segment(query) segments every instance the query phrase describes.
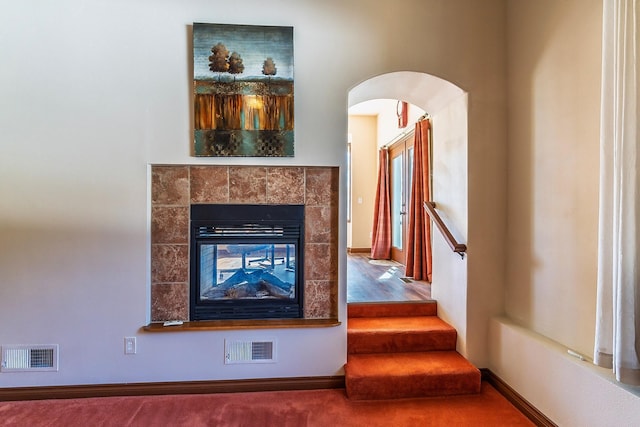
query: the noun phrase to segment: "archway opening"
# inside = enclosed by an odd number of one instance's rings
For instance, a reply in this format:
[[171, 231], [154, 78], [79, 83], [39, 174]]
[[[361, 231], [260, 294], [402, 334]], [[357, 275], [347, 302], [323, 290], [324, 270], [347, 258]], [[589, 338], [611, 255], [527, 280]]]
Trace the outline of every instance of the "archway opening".
[[[415, 122], [428, 113], [433, 117], [446, 108], [466, 92], [450, 82], [429, 74], [405, 71], [385, 74], [368, 79], [353, 87], [348, 94], [349, 134], [347, 145], [349, 164], [348, 170], [347, 249], [348, 254], [347, 273], [347, 302], [425, 300], [431, 297], [430, 283], [417, 282], [405, 276], [404, 265], [398, 260], [383, 261], [370, 259], [373, 212], [378, 169], [378, 151], [382, 146], [394, 148], [394, 157], [396, 181], [400, 183], [399, 176], [410, 176], [410, 160]], [[398, 126], [400, 101], [408, 104], [407, 126]], [[395, 186], [402, 189], [404, 182]]]

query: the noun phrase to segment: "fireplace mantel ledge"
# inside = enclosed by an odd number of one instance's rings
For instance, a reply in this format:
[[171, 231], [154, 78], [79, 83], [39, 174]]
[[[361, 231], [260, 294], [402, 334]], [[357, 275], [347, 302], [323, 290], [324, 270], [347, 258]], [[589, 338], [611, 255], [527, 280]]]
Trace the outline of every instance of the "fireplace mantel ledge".
[[248, 319], [244, 320], [215, 320], [184, 322], [180, 324], [169, 325], [165, 326], [164, 322], [153, 322], [142, 327], [142, 331], [153, 332], [171, 332], [194, 331], [228, 330], [251, 329], [271, 329], [294, 328], [310, 328], [333, 327], [340, 326], [341, 322], [337, 319]]

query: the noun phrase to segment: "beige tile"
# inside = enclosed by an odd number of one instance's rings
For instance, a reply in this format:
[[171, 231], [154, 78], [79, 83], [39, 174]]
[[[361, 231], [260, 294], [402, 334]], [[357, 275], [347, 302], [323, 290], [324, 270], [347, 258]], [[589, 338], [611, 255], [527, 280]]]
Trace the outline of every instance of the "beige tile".
[[191, 166], [191, 172], [190, 176], [191, 184], [191, 203], [228, 203], [229, 199], [229, 168], [225, 166]]
[[188, 282], [189, 278], [189, 263], [188, 256], [189, 250], [188, 245], [162, 244], [152, 245], [151, 265], [152, 269], [151, 274], [151, 283], [158, 283]]
[[264, 204], [266, 201], [266, 167], [229, 167], [229, 202], [241, 204]]
[[304, 318], [309, 319], [323, 319], [334, 318], [338, 317], [334, 313], [332, 298], [332, 287], [333, 283], [329, 281], [311, 280], [307, 280], [305, 283], [304, 296]]
[[338, 229], [332, 227], [337, 227], [337, 215], [334, 215], [334, 211], [338, 210], [327, 206], [305, 206], [305, 243], [332, 243], [337, 241], [337, 233], [333, 232]]
[[189, 223], [189, 207], [152, 207], [152, 216], [151, 233], [152, 243], [188, 243]]
[[156, 284], [151, 286], [151, 321], [180, 320], [187, 321], [189, 317], [188, 287], [188, 283], [175, 283], [171, 284]]
[[277, 168], [267, 168], [267, 195], [266, 202], [269, 204], [304, 204], [304, 168], [298, 167], [277, 167]]
[[189, 205], [189, 170], [188, 166], [152, 166], [152, 204], [157, 205]]
[[337, 262], [332, 250], [332, 245], [328, 244], [309, 244], [305, 243], [305, 257], [304, 261], [305, 267], [304, 274], [305, 280], [329, 280], [335, 278], [337, 271]]
[[337, 204], [338, 186], [338, 168], [308, 167], [305, 172], [305, 204], [313, 206], [315, 205], [326, 206]]

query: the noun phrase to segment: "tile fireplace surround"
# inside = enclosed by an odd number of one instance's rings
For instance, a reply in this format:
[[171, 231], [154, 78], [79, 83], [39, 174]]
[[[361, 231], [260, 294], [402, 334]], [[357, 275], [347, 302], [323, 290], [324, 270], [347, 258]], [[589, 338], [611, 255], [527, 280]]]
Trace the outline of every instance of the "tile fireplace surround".
[[189, 321], [189, 213], [191, 204], [301, 204], [305, 206], [304, 319], [337, 319], [338, 282], [337, 277], [338, 193], [339, 172], [337, 167], [288, 167], [153, 165], [152, 169], [151, 246], [151, 318], [153, 322], [169, 320]]

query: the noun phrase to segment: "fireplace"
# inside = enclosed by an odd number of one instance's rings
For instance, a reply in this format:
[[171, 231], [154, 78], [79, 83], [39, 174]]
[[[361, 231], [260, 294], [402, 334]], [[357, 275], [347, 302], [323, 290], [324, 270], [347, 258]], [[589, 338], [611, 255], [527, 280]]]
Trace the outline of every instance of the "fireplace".
[[176, 320], [187, 322], [191, 321], [191, 308], [194, 297], [191, 291], [190, 236], [191, 205], [304, 205], [304, 246], [299, 246], [299, 252], [304, 252], [304, 263], [298, 258], [296, 264], [301, 274], [298, 288], [304, 291], [303, 319], [336, 319], [338, 315], [338, 270], [337, 249], [338, 235], [339, 167], [263, 166], [174, 165], [151, 165], [151, 197], [150, 228], [151, 233], [150, 270], [150, 322], [161, 322]]
[[193, 204], [191, 208], [190, 223], [190, 320], [303, 318], [303, 307], [304, 205]]

